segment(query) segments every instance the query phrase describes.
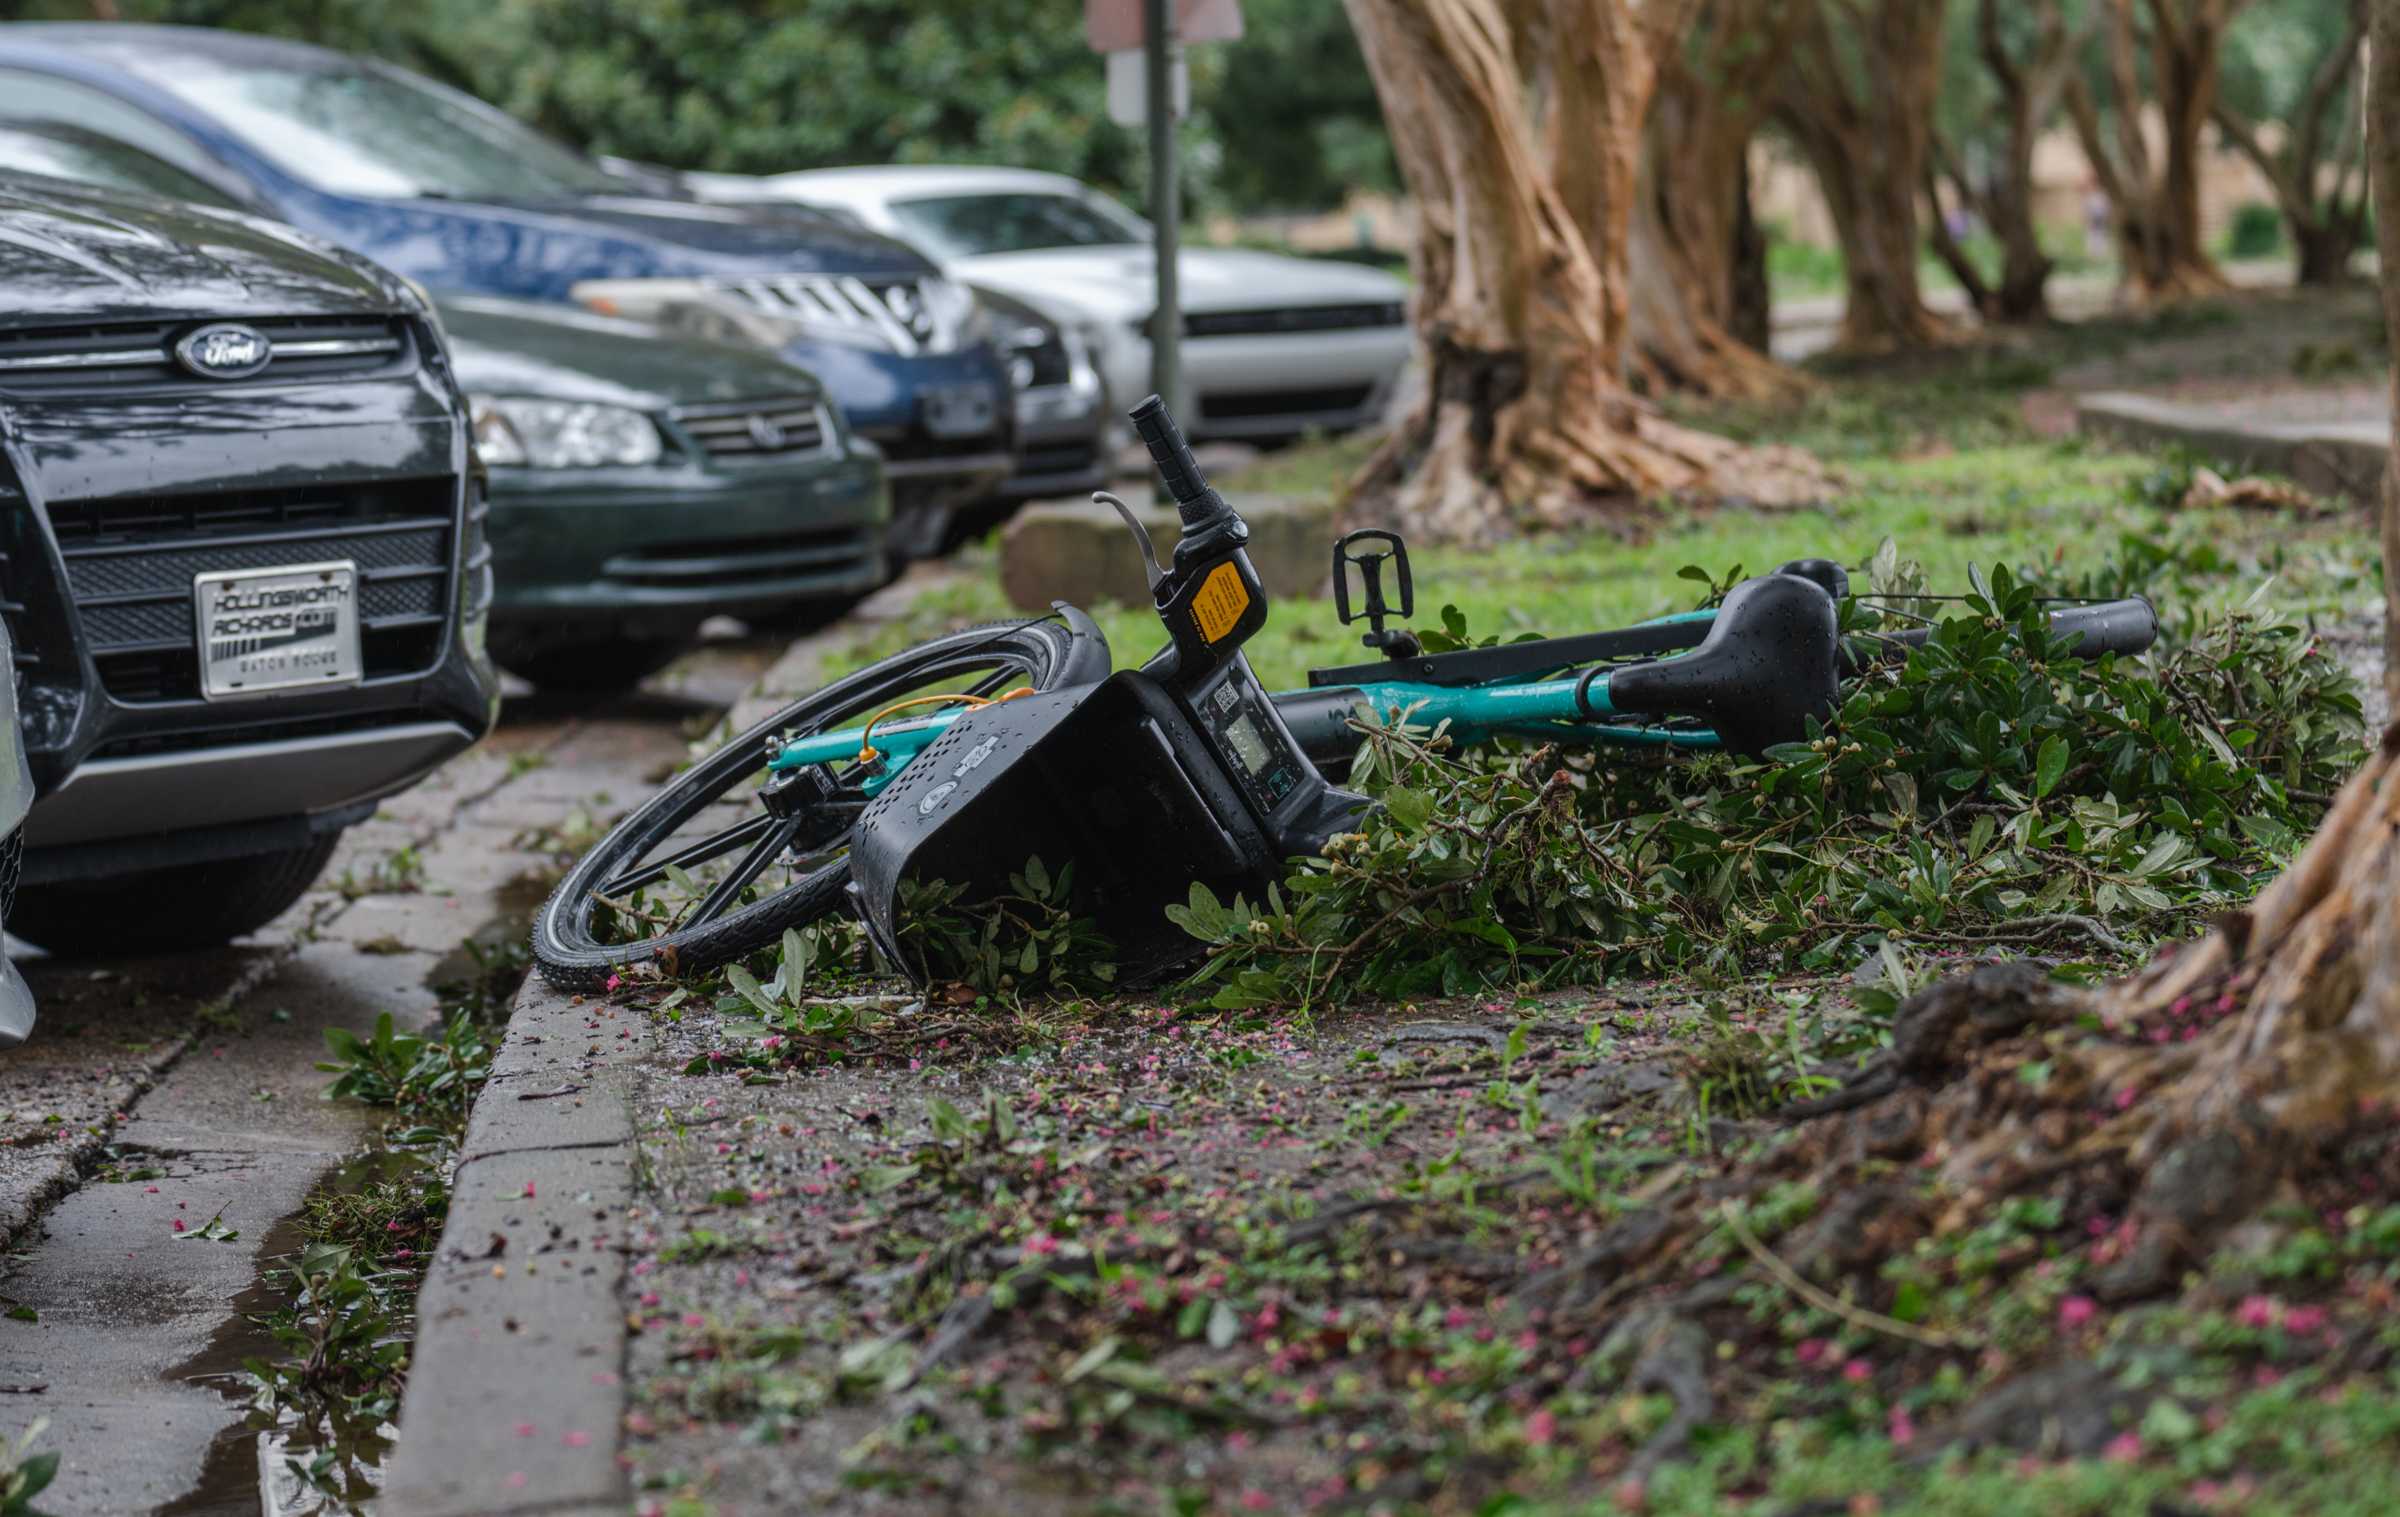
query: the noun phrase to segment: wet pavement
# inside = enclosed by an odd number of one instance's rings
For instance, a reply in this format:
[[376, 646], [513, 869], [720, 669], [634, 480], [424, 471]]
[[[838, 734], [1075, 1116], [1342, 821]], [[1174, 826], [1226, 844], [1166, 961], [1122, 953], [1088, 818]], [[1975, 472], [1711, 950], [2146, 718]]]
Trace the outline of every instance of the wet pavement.
[[12, 1252], [0, 1295], [0, 1436], [49, 1418], [41, 1445], [63, 1456], [43, 1509], [60, 1513], [258, 1513], [254, 1437], [241, 1427], [238, 1364], [264, 1348], [247, 1325], [262, 1269], [298, 1239], [288, 1222], [308, 1195], [374, 1135], [376, 1114], [322, 1099], [324, 1031], [337, 1026], [364, 1033], [387, 1010], [405, 1027], [432, 1018], [436, 983], [464, 977], [463, 941], [514, 936], [545, 890], [555, 852], [633, 802], [684, 756], [782, 650], [767, 643], [718, 643], [655, 677], [638, 695], [594, 706], [517, 698], [493, 738], [351, 831], [317, 891], [257, 938], [210, 953], [106, 964], [23, 961], [43, 1012], [34, 1041], [0, 1060], [0, 1224]]

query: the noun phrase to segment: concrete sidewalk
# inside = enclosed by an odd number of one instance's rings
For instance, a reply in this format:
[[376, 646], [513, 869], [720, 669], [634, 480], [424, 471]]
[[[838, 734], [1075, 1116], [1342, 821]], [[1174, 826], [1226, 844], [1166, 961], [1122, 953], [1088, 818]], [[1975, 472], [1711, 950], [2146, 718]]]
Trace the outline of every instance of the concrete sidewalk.
[[[453, 1182], [451, 1210], [418, 1301], [418, 1339], [379, 1512], [385, 1517], [514, 1517], [518, 1514], [623, 1514], [629, 1497], [618, 1451], [625, 1411], [626, 1318], [620, 1299], [630, 1242], [622, 1233], [634, 1194], [638, 1141], [633, 1106], [640, 1066], [657, 1041], [646, 1014], [556, 992], [532, 974], [519, 993], [488, 1084], [476, 1101]], [[796, 642], [752, 684], [726, 717], [727, 730], [740, 731], [821, 684], [826, 654], [903, 612], [939, 576], [915, 576], [884, 590], [836, 628]], [[619, 810], [641, 799], [627, 792], [611, 797]]]
[[2222, 399], [2171, 399], [2131, 392], [2106, 392], [2077, 397], [2076, 431], [2141, 451], [2177, 445], [2239, 472], [2269, 472], [2284, 475], [2313, 493], [2367, 503], [2377, 501], [2389, 451], [2391, 428], [2388, 395], [2381, 385], [2296, 389]]

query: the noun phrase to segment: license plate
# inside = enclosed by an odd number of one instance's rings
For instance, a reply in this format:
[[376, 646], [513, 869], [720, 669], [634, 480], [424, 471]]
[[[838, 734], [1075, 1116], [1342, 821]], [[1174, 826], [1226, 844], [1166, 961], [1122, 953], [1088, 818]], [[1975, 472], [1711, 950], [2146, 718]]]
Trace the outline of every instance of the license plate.
[[259, 569], [206, 572], [194, 576], [195, 617], [204, 697], [212, 701], [358, 683], [362, 674], [355, 566], [350, 560]]
[[951, 386], [931, 387], [922, 393], [922, 415], [927, 430], [938, 438], [956, 438], [978, 436], [992, 432], [996, 427], [998, 415], [998, 395], [996, 387], [986, 382]]

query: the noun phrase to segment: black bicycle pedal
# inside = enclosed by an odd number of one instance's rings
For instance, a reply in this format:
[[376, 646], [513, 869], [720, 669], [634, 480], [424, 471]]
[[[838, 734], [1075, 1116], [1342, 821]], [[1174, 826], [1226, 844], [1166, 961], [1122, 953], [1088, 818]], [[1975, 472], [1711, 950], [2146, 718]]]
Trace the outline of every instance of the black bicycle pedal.
[[[1337, 617], [1344, 626], [1365, 619], [1372, 629], [1361, 642], [1395, 660], [1416, 656], [1422, 649], [1415, 635], [1404, 629], [1386, 630], [1385, 623], [1394, 616], [1404, 620], [1414, 615], [1413, 582], [1406, 545], [1399, 533], [1382, 529], [1360, 529], [1342, 536], [1333, 547], [1333, 579]], [[1394, 568], [1398, 606], [1386, 601], [1382, 570], [1388, 562]], [[1350, 595], [1350, 568], [1357, 568], [1364, 602], [1354, 611]], [[1381, 551], [1359, 551], [1358, 543], [1383, 544]]]

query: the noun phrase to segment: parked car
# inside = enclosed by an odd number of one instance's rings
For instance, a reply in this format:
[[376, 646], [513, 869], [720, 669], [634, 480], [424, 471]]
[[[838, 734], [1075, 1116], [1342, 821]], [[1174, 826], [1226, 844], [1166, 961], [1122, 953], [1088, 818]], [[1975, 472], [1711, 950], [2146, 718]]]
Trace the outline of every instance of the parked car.
[[[1100, 370], [1109, 414], [1120, 415], [1151, 387], [1149, 330], [1156, 298], [1150, 226], [1115, 201], [1066, 176], [1004, 168], [893, 166], [796, 172], [762, 178], [697, 174], [685, 178], [694, 191], [713, 199], [744, 203], [767, 197], [848, 210], [872, 227], [918, 246], [957, 280], [1023, 300], [1071, 331], [1089, 348]], [[1387, 272], [1365, 266], [1240, 249], [1186, 247], [1178, 259], [1187, 430], [1193, 437], [1284, 438], [1307, 431], [1351, 429], [1377, 420], [1410, 353], [1405, 284]]]
[[1006, 363], [989, 338], [988, 319], [969, 293], [904, 244], [796, 206], [730, 208], [640, 189], [473, 98], [376, 61], [236, 32], [109, 23], [0, 24], [0, 100], [11, 113], [67, 121], [143, 148], [299, 229], [362, 254], [436, 292], [579, 303], [606, 314], [653, 322], [679, 304], [722, 305], [747, 313], [774, 336], [774, 349], [819, 376], [854, 430], [884, 452], [895, 505], [890, 542], [904, 556], [934, 551], [947, 535], [952, 512], [1013, 472], [1013, 417]]
[[498, 686], [483, 645], [493, 590], [466, 413], [429, 304], [405, 282], [361, 259], [248, 217], [37, 177], [0, 173], [0, 613], [15, 653], [17, 711], [37, 795], [23, 826], [22, 876], [8, 930], [51, 951], [123, 953], [217, 943], [262, 925], [298, 899], [321, 870], [342, 831], [489, 730]]
[[[436, 302], [490, 481], [489, 533], [498, 588], [489, 638], [495, 662], [542, 687], [608, 691], [634, 684], [689, 647], [706, 617], [720, 613], [762, 621], [830, 619], [884, 582], [889, 501], [876, 450], [854, 438], [814, 377], [765, 351], [708, 343], [554, 304], [460, 297]], [[140, 149], [66, 123], [0, 118], [0, 166], [241, 211], [233, 196]]]
[[831, 619], [886, 581], [884, 539], [891, 508], [878, 451], [856, 438], [813, 377], [768, 352], [707, 342], [555, 306], [457, 297], [438, 302], [492, 481], [491, 533], [500, 588], [490, 640], [497, 663], [541, 686], [602, 691], [632, 684], [691, 646], [701, 622], [716, 613], [756, 620]]

